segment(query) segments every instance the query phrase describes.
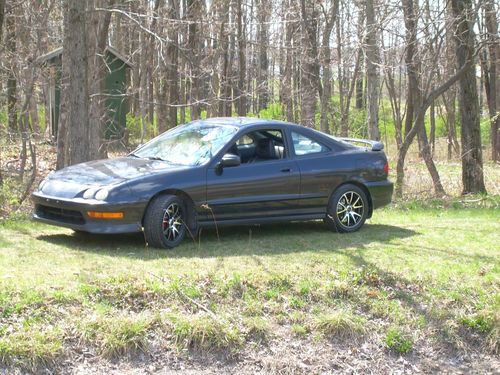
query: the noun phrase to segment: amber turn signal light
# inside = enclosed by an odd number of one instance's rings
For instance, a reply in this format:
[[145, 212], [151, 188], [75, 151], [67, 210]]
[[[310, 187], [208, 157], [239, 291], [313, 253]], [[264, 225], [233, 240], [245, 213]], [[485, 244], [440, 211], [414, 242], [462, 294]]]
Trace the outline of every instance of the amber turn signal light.
[[124, 215], [123, 212], [105, 212], [91, 211], [87, 211], [87, 215], [92, 218], [101, 219], [122, 219]]

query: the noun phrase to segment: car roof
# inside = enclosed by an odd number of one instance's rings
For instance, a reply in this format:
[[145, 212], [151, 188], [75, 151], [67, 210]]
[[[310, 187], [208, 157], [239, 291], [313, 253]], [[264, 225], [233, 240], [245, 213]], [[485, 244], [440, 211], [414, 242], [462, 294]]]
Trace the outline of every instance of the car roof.
[[300, 130], [309, 134], [320, 138], [324, 142], [330, 144], [334, 143], [343, 148], [356, 148], [356, 147], [337, 138], [319, 131], [298, 124], [276, 120], [256, 118], [246, 117], [213, 117], [215, 118], [202, 119], [193, 121], [189, 124], [199, 124], [203, 126], [218, 125], [234, 126], [243, 129], [243, 128], [258, 125], [280, 125], [288, 127], [291, 129], [295, 129]]
[[239, 127], [244, 127], [252, 125], [268, 125], [272, 124], [289, 125], [296, 125], [280, 121], [274, 120], [256, 118], [244, 117], [216, 117], [207, 119], [192, 121], [199, 124], [204, 125], [229, 125]]

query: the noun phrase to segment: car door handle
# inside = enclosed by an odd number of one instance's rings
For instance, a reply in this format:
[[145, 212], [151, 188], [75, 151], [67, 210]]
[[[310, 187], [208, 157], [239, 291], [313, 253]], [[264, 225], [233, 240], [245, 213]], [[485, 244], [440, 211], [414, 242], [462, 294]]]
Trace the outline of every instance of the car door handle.
[[290, 168], [284, 168], [280, 170], [282, 171], [280, 172], [287, 173], [292, 172], [292, 169]]

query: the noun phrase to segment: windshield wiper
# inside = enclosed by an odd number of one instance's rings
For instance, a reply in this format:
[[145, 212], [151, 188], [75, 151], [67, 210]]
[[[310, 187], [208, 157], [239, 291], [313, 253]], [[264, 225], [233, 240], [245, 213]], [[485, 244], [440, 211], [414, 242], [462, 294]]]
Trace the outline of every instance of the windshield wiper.
[[139, 156], [133, 153], [128, 154], [129, 157], [141, 158]]
[[151, 156], [146, 158], [150, 160], [161, 161], [167, 161], [159, 157], [153, 156]]

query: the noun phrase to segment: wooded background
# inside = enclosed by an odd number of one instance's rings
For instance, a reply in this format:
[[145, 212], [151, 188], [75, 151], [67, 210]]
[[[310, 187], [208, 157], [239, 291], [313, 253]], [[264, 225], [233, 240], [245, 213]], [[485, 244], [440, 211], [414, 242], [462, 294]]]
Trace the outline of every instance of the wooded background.
[[[500, 160], [499, 114], [500, 102], [500, 45], [498, 31], [499, 9], [496, 0], [404, 0], [398, 1], [288, 0], [0, 0], [0, 127], [2, 148], [16, 144], [20, 153], [19, 177], [29, 188], [37, 178], [37, 145], [49, 141], [57, 144], [57, 168], [105, 156], [117, 143], [129, 148], [181, 123], [202, 117], [225, 116], [256, 116], [286, 120], [336, 135], [378, 139], [397, 145], [396, 196], [402, 196], [406, 157], [411, 144], [417, 139], [419, 153], [429, 172], [437, 195], [445, 194], [434, 158], [437, 137], [445, 137], [448, 158], [460, 158], [462, 165], [463, 193], [485, 193], [483, 159]], [[104, 57], [108, 44], [118, 51], [131, 66], [130, 83], [124, 96], [130, 104], [126, 131], [117, 139], [106, 139], [104, 126], [106, 113], [103, 86], [108, 67]], [[63, 49], [61, 112], [57, 136], [50, 134], [49, 125], [47, 67], [39, 58], [62, 45]], [[0, 182], [4, 180], [0, 152]], [[24, 176], [28, 164], [32, 174]]]

